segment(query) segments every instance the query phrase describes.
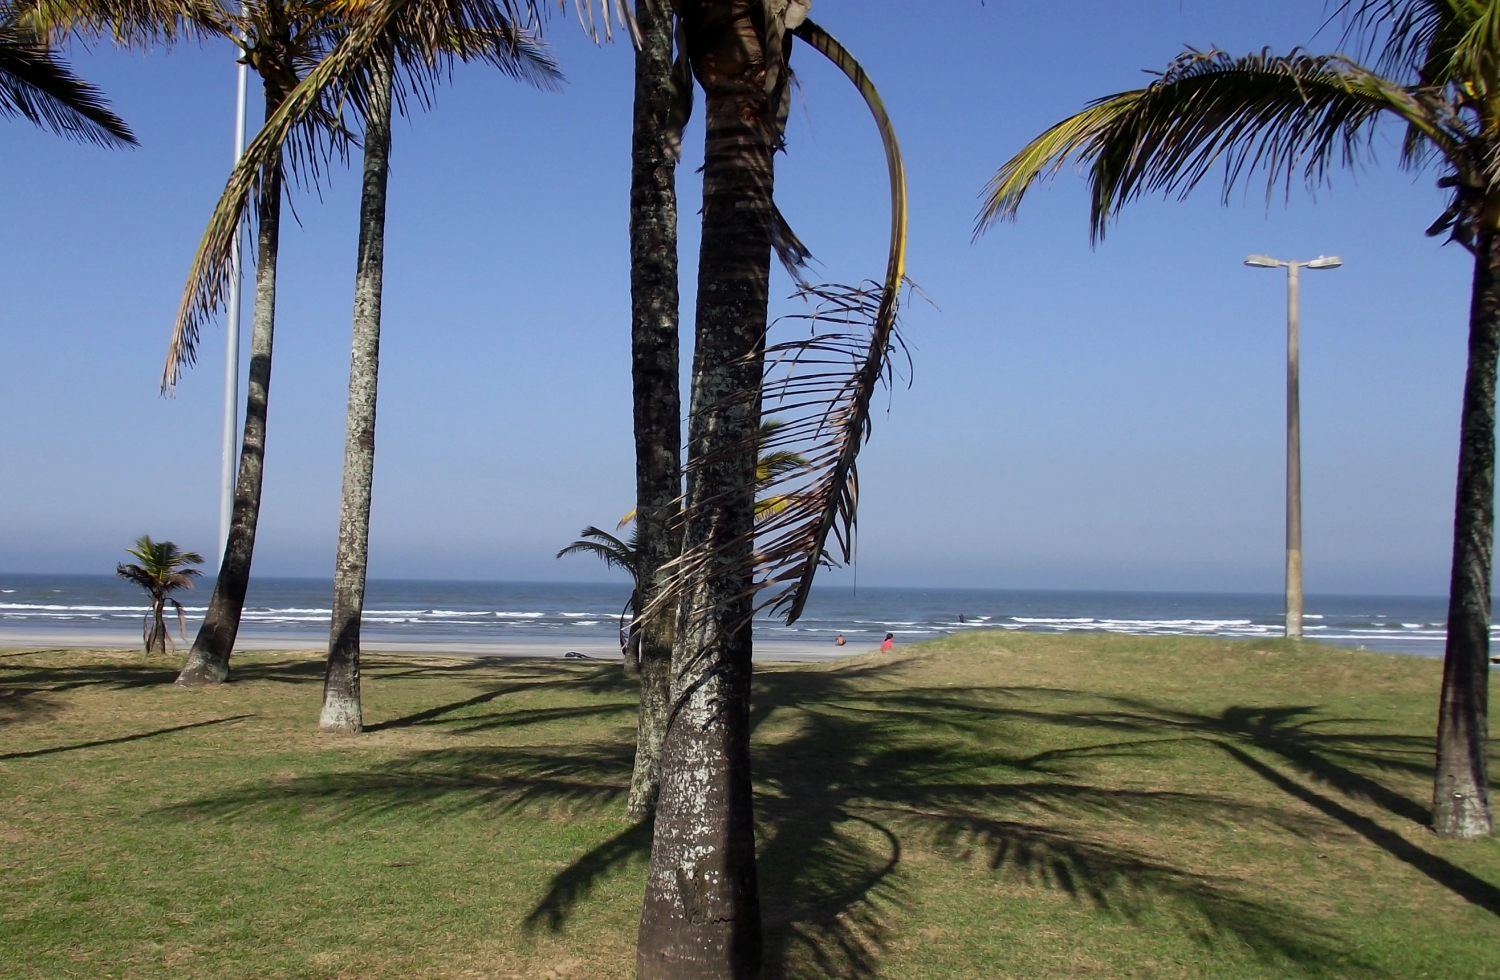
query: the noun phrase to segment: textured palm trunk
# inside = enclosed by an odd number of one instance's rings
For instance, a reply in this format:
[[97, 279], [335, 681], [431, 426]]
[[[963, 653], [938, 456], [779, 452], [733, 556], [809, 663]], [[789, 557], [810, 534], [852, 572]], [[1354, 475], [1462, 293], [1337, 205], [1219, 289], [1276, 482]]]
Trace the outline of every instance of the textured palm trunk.
[[145, 640], [145, 653], [150, 654], [166, 654], [167, 629], [164, 617], [164, 600], [153, 600], [151, 614], [151, 624]]
[[762, 37], [757, 27], [762, 0], [702, 0], [681, 5], [695, 69], [706, 95], [706, 154], [688, 457], [684, 549], [709, 549], [717, 557], [700, 578], [686, 585], [674, 643], [672, 709], [663, 748], [661, 787], [638, 940], [639, 978], [756, 978], [761, 962], [761, 927], [756, 870], [749, 745], [754, 487], [771, 245], [772, 133], [768, 120]]
[[351, 734], [362, 731], [360, 692], [360, 630], [366, 573], [374, 456], [383, 265], [383, 248], [390, 139], [392, 61], [389, 51], [376, 62], [365, 136], [363, 181], [353, 320], [353, 335], [338, 546], [335, 565], [331, 628], [320, 724], [321, 731]]
[[[231, 521], [222, 561], [207, 612], [176, 684], [183, 687], [196, 687], [228, 680], [230, 658], [243, 610], [251, 569], [261, 496], [275, 320], [275, 300], [282, 176], [279, 164], [266, 173], [257, 202], [258, 231], [255, 290], [246, 410]], [[268, 117], [280, 105], [282, 94], [267, 84], [266, 101]]]
[[[670, 136], [673, 21], [661, 0], [638, 0], [635, 12], [643, 43], [636, 56], [630, 225], [631, 255], [633, 404], [636, 447], [636, 530], [641, 565], [635, 609], [645, 610], [659, 591], [662, 566], [680, 551], [681, 438], [679, 380], [679, 308], [677, 245], [676, 159]], [[636, 658], [640, 688], [637, 746], [627, 812], [641, 820], [653, 814], [659, 790], [661, 754], [670, 688], [670, 663], [675, 622], [671, 615], [658, 615], [641, 625]]]
[[1441, 837], [1474, 838], [1494, 832], [1487, 776], [1490, 600], [1494, 534], [1496, 390], [1497, 359], [1500, 355], [1500, 234], [1488, 232], [1477, 242], [1471, 308], [1467, 375], [1463, 401], [1453, 557], [1444, 670], [1437, 735], [1437, 764], [1433, 803], [1433, 828]]

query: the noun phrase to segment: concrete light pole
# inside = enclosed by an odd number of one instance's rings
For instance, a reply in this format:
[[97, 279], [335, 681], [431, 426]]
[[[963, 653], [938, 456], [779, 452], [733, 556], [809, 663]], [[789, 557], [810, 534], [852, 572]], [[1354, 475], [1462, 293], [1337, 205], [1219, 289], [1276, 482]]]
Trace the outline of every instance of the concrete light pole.
[[1244, 260], [1247, 266], [1267, 268], [1286, 267], [1288, 274], [1287, 366], [1287, 405], [1286, 414], [1287, 436], [1286, 489], [1286, 594], [1285, 635], [1289, 638], [1302, 638], [1303, 601], [1301, 490], [1299, 347], [1299, 268], [1332, 269], [1342, 265], [1342, 260], [1335, 256], [1321, 256], [1309, 261], [1278, 260], [1265, 255], [1253, 255]]

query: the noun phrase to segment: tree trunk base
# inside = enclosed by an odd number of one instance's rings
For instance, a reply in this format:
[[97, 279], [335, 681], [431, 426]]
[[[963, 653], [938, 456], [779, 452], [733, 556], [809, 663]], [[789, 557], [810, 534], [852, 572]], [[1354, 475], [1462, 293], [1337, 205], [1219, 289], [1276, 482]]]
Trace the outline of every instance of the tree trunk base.
[[330, 693], [324, 700], [320, 717], [319, 729], [323, 733], [352, 735], [362, 733], [362, 717], [360, 703], [357, 699], [342, 697]]
[[195, 646], [175, 682], [175, 686], [183, 688], [195, 688], [226, 683], [229, 676], [229, 662], [201, 652]]
[[1446, 789], [1440, 789], [1434, 800], [1432, 829], [1440, 837], [1452, 839], [1473, 839], [1492, 835], [1494, 830], [1492, 814], [1488, 802], [1488, 794], [1470, 782], [1460, 786], [1457, 780], [1450, 778]]

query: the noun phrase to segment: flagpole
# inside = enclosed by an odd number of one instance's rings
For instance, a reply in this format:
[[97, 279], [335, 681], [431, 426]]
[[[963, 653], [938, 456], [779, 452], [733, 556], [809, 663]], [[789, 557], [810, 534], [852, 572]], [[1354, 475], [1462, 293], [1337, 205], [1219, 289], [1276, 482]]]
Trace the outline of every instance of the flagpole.
[[[237, 472], [238, 423], [241, 298], [241, 236], [237, 234], [232, 247], [229, 296], [226, 323], [226, 343], [219, 535], [219, 561], [222, 568], [232, 516]], [[242, 59], [239, 63], [235, 119], [234, 160], [237, 165], [244, 152], [248, 86], [248, 66]]]

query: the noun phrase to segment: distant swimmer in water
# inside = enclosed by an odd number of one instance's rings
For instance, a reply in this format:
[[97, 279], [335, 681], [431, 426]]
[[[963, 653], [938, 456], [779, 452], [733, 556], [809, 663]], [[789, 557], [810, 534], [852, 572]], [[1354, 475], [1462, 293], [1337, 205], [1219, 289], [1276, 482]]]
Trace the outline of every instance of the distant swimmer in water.
[[884, 652], [892, 650], [894, 645], [894, 637], [892, 633], [887, 633], [880, 647], [880, 651]]
[[839, 646], [844, 646], [846, 643], [846, 639], [841, 633], [837, 635], [835, 640], [835, 644]]
[[961, 612], [958, 616], [958, 624], [965, 624], [965, 616]]

